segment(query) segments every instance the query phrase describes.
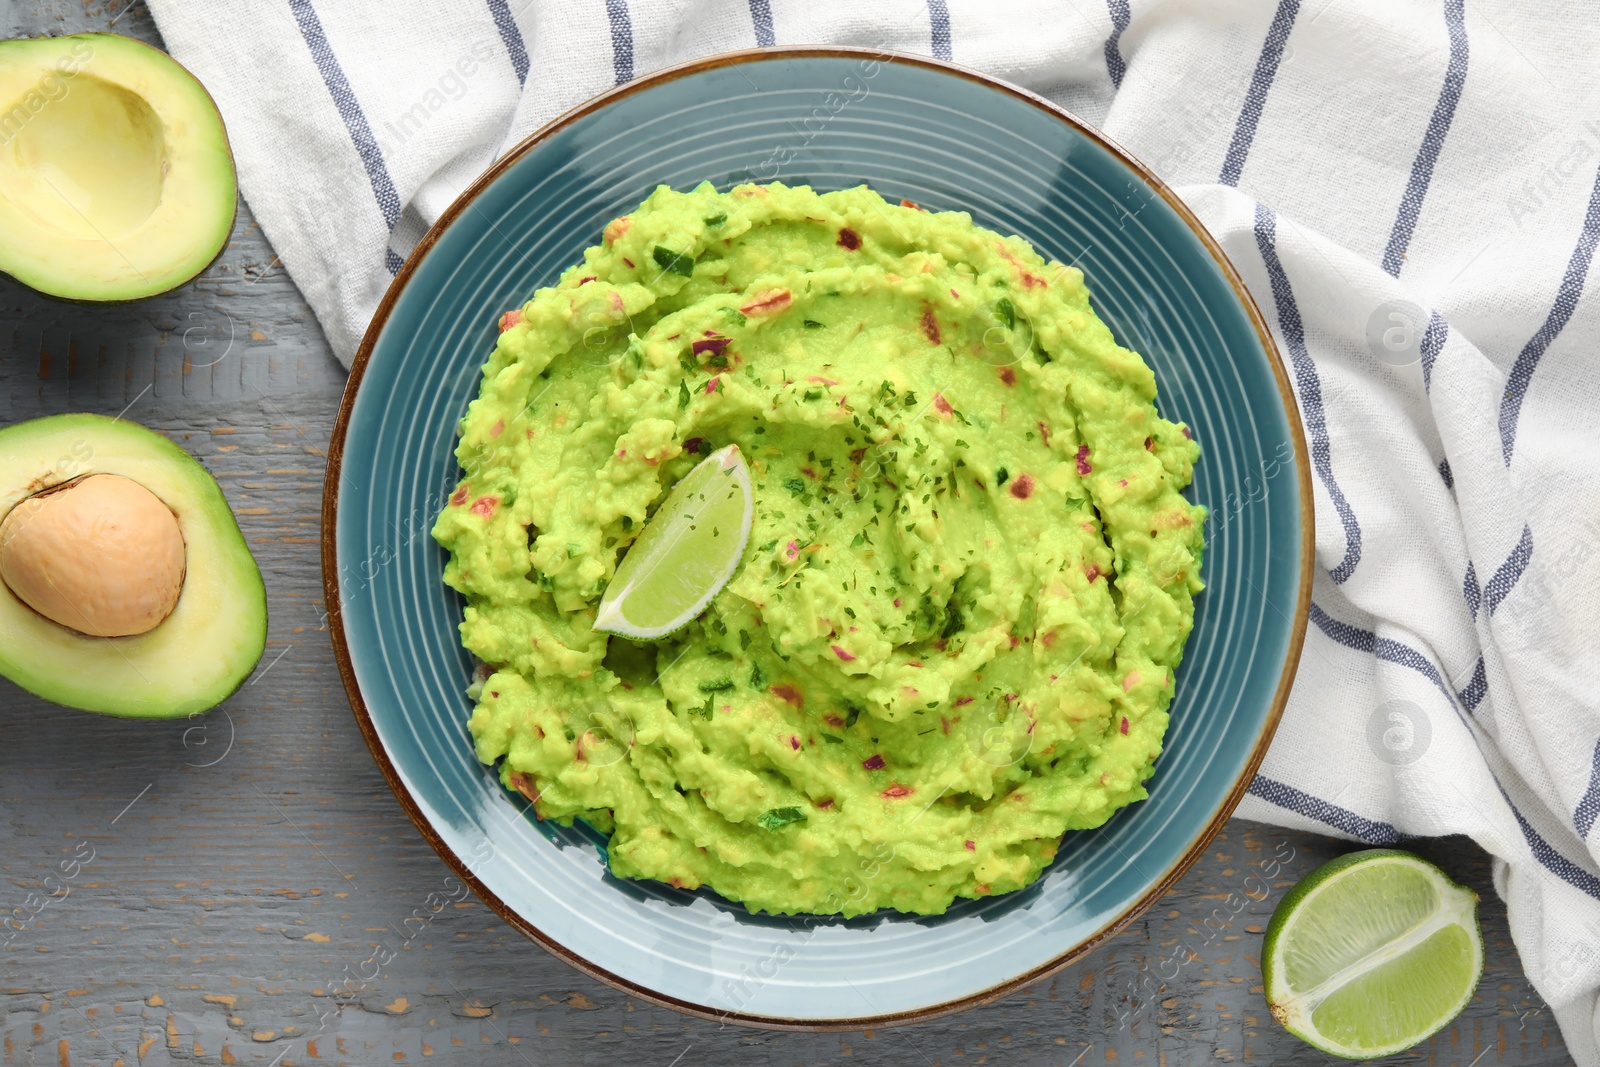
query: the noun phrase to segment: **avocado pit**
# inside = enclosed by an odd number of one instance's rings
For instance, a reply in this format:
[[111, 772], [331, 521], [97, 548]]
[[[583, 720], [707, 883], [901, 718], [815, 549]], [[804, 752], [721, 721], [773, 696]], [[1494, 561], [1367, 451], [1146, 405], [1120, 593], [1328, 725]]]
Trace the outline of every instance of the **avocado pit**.
[[143, 484], [118, 474], [94, 474], [25, 498], [0, 521], [0, 577], [11, 592], [40, 615], [64, 627], [92, 637], [128, 637], [150, 632], [171, 614], [183, 589], [187, 549], [174, 512]]

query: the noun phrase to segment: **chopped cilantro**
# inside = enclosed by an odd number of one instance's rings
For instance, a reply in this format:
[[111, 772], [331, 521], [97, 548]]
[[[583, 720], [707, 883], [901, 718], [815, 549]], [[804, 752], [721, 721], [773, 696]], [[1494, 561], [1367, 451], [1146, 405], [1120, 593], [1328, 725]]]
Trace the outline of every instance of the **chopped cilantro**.
[[1004, 485], [1009, 478], [1009, 473], [1006, 468], [1002, 467], [997, 469], [995, 477], [996, 481], [996, 486]]
[[691, 397], [686, 382], [680, 380], [678, 400], [678, 409], [681, 411], [687, 408], [690, 402]]
[[807, 816], [797, 807], [790, 806], [779, 808], [769, 809], [757, 817], [756, 821], [764, 830], [775, 831], [789, 825], [807, 822]]
[[1008, 297], [1003, 297], [994, 304], [996, 315], [1007, 329], [1015, 328], [1016, 316], [1015, 307]]
[[767, 542], [758, 548], [758, 552], [768, 552], [776, 546], [778, 540], [774, 539]]
[[766, 688], [766, 677], [759, 663], [752, 665], [749, 684], [752, 689], [761, 690]]
[[805, 329], [815, 329], [826, 328], [825, 324], [811, 319], [803, 319], [803, 325]]
[[708, 693], [712, 693], [725, 691], [733, 689], [735, 684], [731, 679], [725, 678], [701, 682], [698, 687], [701, 692]]
[[797, 495], [804, 493], [806, 489], [805, 483], [800, 477], [795, 477], [787, 480], [783, 483], [785, 488]]
[[727, 214], [719, 214], [714, 216], [706, 217], [702, 220], [707, 227], [720, 227], [726, 222]]
[[729, 307], [723, 309], [724, 314], [737, 326], [743, 326], [747, 324], [747, 317], [736, 308]]
[[694, 260], [688, 255], [675, 252], [663, 246], [656, 245], [652, 253], [653, 259], [663, 271], [684, 277], [691, 277], [694, 269]]

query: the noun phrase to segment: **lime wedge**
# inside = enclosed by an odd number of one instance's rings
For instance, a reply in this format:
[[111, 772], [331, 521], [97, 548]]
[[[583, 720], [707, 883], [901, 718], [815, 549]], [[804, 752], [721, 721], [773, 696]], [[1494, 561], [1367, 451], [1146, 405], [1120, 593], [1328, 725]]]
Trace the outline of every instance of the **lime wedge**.
[[753, 497], [748, 469], [736, 445], [729, 445], [706, 458], [678, 482], [623, 558], [601, 600], [593, 628], [637, 639], [659, 638], [676, 631], [698, 616], [729, 580], [740, 563], [749, 538], [753, 509]]
[[1401, 850], [1374, 849], [1351, 853], [1322, 866], [1296, 885], [1278, 906], [1265, 935], [1262, 956], [1264, 987], [1271, 1013], [1287, 1030], [1324, 1052], [1351, 1059], [1377, 1058], [1409, 1049], [1447, 1025], [1470, 1002], [1483, 970], [1483, 943], [1477, 920], [1477, 893], [1455, 883], [1433, 864]]

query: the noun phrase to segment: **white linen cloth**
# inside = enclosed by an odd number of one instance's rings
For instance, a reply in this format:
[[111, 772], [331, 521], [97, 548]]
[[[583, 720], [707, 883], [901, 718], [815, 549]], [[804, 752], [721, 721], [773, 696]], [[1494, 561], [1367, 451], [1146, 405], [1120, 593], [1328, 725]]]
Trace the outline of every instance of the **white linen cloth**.
[[1524, 968], [1554, 1010], [1577, 1062], [1600, 1066], [1600, 879], [1595, 824], [1600, 808], [1600, 486], [1595, 373], [1600, 352], [1600, 300], [1585, 290], [1600, 227], [1599, 19], [1555, 0], [893, 0], [869, 5], [799, 0], [147, 0], [169, 47], [213, 92], [231, 132], [244, 195], [345, 363], [393, 273], [429, 223], [497, 155], [572, 105], [623, 80], [700, 54], [761, 44], [854, 43], [938, 55], [1035, 89], [1103, 128], [1173, 183], [1238, 264], [1288, 357], [1315, 458], [1318, 562], [1312, 623], [1289, 709], [1241, 816], [1385, 844], [1410, 835], [1468, 834], [1490, 852]]

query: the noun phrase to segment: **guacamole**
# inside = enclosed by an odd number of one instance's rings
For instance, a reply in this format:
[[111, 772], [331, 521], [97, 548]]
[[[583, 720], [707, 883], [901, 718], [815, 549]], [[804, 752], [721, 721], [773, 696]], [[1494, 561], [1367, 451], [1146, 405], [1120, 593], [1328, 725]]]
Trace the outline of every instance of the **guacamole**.
[[[943, 912], [955, 898], [1005, 894], [1035, 880], [1068, 830], [1092, 828], [1146, 793], [1200, 583], [1203, 509], [1183, 499], [1199, 450], [1186, 428], [1157, 415], [1152, 371], [1095, 316], [1079, 270], [1041, 258], [1027, 242], [977, 228], [967, 214], [889, 204], [865, 187], [820, 195], [805, 187], [743, 185], [721, 194], [706, 183], [686, 193], [660, 187], [632, 214], [612, 221], [581, 263], [500, 320], [501, 334], [459, 432], [462, 476], [433, 531], [450, 555], [444, 579], [465, 596], [462, 642], [483, 663], [469, 725], [479, 756], [544, 819], [585, 821], [609, 835], [608, 860], [615, 875], [711, 889], [752, 909], [777, 913]], [[674, 635], [647, 646], [593, 630], [596, 607], [619, 561], [676, 481], [713, 450], [737, 443], [749, 466], [756, 512], [743, 564], [703, 614]]]

